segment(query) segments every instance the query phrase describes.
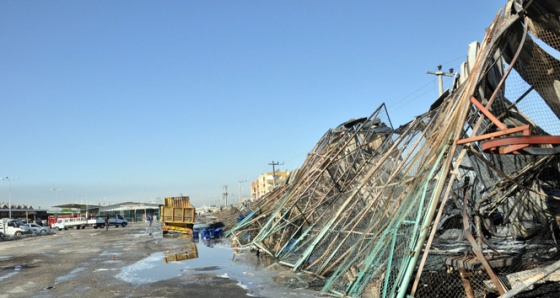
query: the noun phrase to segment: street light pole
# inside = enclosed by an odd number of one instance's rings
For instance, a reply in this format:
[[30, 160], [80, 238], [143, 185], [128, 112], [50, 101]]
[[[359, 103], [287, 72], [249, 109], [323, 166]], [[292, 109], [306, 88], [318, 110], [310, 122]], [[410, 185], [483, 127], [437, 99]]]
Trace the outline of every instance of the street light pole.
[[58, 188], [53, 188], [51, 189], [50, 190], [50, 191], [54, 191], [55, 193], [55, 204], [58, 205], [58, 192], [62, 191], [62, 189]]
[[9, 185], [9, 200], [8, 204], [9, 210], [9, 218], [13, 217], [12, 216], [11, 208], [12, 210], [11, 203], [11, 183], [14, 179], [15, 180], [19, 179], [19, 177], [11, 178], [7, 176], [5, 177], [3, 177], [2, 180], [4, 180], [8, 181]]
[[241, 202], [241, 197], [242, 199], [241, 192], [241, 183], [248, 182], [245, 180], [239, 180], [239, 195], [238, 204], [242, 203]]

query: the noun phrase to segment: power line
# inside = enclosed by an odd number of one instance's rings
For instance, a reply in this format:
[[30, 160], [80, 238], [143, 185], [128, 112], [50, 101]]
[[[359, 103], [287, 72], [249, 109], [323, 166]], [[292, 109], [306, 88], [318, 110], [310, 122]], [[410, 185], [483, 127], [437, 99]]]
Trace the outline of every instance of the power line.
[[468, 59], [464, 56], [460, 56], [460, 57], [455, 58], [446, 62], [442, 63], [442, 65], [446, 65], [446, 64], [460, 60], [466, 61]]
[[[391, 103], [392, 104], [388, 104], [388, 107], [391, 108], [396, 107], [400, 107], [404, 106], [408, 104], [412, 101], [427, 93], [432, 91], [433, 90], [429, 89], [420, 94], [413, 97], [413, 95], [414, 95], [433, 83], [433, 79], [428, 82], [416, 90], [412, 92], [408, 95], [401, 99]], [[409, 99], [409, 98], [411, 99], [405, 102], [405, 100]]]

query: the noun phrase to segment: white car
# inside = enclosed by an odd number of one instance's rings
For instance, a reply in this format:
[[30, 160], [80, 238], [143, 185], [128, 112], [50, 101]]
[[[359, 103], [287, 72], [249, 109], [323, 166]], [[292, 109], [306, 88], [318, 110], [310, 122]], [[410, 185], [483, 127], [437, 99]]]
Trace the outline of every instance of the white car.
[[41, 226], [35, 223], [29, 223], [30, 228], [37, 234], [44, 235], [51, 234], [51, 230], [49, 227], [45, 226]]

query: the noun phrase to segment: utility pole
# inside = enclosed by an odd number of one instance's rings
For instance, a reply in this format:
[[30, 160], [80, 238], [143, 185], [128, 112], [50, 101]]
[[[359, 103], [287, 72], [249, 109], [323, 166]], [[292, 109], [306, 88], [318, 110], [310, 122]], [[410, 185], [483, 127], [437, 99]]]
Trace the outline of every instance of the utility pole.
[[271, 161], [273, 162], [268, 164], [271, 165], [272, 165], [273, 169], [273, 186], [276, 187], [276, 183], [275, 166], [277, 165], [281, 165], [285, 164], [282, 162], [282, 163]]
[[12, 189], [11, 185], [12, 181], [19, 179], [19, 177], [11, 178], [7, 176], [0, 179], [8, 181], [9, 185], [9, 200], [8, 198], [9, 218], [13, 217], [12, 216], [12, 212], [11, 197]]
[[248, 182], [245, 180], [239, 180], [239, 193], [238, 204], [242, 203], [241, 202], [241, 183]]
[[55, 192], [55, 206], [58, 206], [58, 192], [62, 191], [62, 189], [60, 188], [53, 188], [49, 190]]
[[228, 185], [224, 185], [223, 189], [224, 189], [222, 196], [223, 198], [224, 203], [225, 201], [225, 205], [227, 208], [227, 204], [228, 190], [227, 192]]
[[442, 70], [442, 66], [440, 65], [437, 66], [438, 70], [439, 71], [434, 72], [428, 71], [427, 74], [432, 74], [437, 76], [438, 77], [439, 89], [439, 95], [441, 96], [443, 93], [443, 81], [442, 77], [445, 76], [451, 77], [455, 77], [455, 74], [453, 74], [454, 69], [452, 68], [449, 69], [449, 73], [443, 72]]

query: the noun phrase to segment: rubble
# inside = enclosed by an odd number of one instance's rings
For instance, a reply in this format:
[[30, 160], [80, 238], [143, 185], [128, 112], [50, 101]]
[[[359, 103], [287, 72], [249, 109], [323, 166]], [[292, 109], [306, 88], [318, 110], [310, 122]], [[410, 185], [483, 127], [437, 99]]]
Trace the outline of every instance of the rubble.
[[[337, 297], [485, 297], [489, 295], [510, 295], [531, 290], [529, 284], [518, 288], [507, 278], [525, 271], [530, 280], [542, 280], [557, 269], [560, 214], [559, 160], [560, 144], [560, 76], [560, 62], [547, 50], [560, 50], [560, 7], [552, 0], [509, 1], [487, 30], [484, 41], [470, 45], [468, 59], [463, 65], [451, 88], [433, 103], [430, 110], [402, 126], [394, 129], [384, 103], [368, 117], [353, 119], [325, 133], [300, 167], [272, 192], [253, 202], [240, 222], [228, 230], [228, 235], [240, 246], [256, 246], [280, 264], [323, 280], [321, 292]], [[531, 271], [538, 268], [549, 268], [546, 274]]]

